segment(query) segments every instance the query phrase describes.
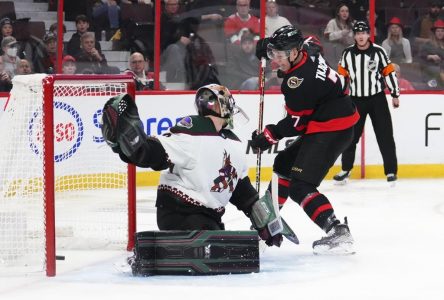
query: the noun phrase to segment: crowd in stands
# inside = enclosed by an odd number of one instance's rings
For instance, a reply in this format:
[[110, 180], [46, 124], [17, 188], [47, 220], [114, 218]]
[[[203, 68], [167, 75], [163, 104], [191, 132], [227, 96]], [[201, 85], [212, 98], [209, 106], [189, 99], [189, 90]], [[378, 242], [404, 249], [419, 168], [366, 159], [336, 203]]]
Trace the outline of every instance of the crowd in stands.
[[[233, 89], [258, 90], [259, 61], [255, 56], [255, 44], [260, 36], [260, 0], [221, 0], [215, 1], [193, 0], [162, 0], [160, 51], [160, 85], [162, 89], [195, 89], [207, 83], [218, 83], [226, 85]], [[154, 89], [153, 61], [154, 57], [154, 0], [78, 0], [78, 6], [65, 5], [65, 16], [68, 21], [74, 21], [76, 30], [64, 43], [61, 71], [66, 74], [105, 74], [130, 73], [135, 77], [138, 90]], [[375, 28], [375, 42], [384, 48], [392, 62], [395, 62], [402, 90], [423, 89], [441, 89], [444, 85], [444, 0], [417, 1], [409, 0], [387, 0], [382, 3], [376, 3]], [[335, 1], [301, 0], [268, 0], [266, 4], [265, 35], [269, 36], [279, 27], [290, 24], [298, 26], [304, 34], [317, 36], [323, 45], [324, 55], [331, 66], [336, 67], [344, 48], [354, 43], [352, 27], [357, 20], [369, 20], [368, 1], [352, 0]], [[0, 92], [10, 90], [12, 78], [18, 74], [41, 73], [54, 74], [57, 70], [57, 23], [52, 24], [41, 38], [31, 34], [28, 18], [19, 20], [0, 14]], [[122, 70], [108, 62], [101, 46], [100, 41], [110, 41], [113, 45], [113, 50], [128, 51], [128, 70]], [[280, 83], [273, 66], [266, 66], [267, 88], [279, 88]], [[53, 6], [55, 1], [46, 1]], [[63, 35], [67, 27], [63, 24]], [[137, 13], [144, 14], [139, 18]]]

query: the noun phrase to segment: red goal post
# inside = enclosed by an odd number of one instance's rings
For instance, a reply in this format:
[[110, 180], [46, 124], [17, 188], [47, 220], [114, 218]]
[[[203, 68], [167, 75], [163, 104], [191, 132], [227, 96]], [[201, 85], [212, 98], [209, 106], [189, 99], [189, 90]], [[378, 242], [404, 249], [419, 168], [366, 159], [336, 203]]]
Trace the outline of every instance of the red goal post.
[[131, 75], [54, 75], [34, 74], [14, 77], [11, 94], [0, 120], [2, 131], [0, 138], [6, 140], [6, 146], [0, 153], [0, 226], [5, 228], [0, 235], [0, 263], [8, 267], [39, 265], [42, 259], [37, 254], [43, 251], [43, 268], [48, 276], [56, 276], [56, 249], [70, 249], [73, 243], [75, 249], [108, 247], [114, 249], [122, 246], [128, 250], [133, 248], [136, 229], [136, 209], [135, 166], [122, 163], [119, 158], [104, 142], [100, 132], [101, 110], [108, 98], [127, 92], [135, 99], [135, 85]]

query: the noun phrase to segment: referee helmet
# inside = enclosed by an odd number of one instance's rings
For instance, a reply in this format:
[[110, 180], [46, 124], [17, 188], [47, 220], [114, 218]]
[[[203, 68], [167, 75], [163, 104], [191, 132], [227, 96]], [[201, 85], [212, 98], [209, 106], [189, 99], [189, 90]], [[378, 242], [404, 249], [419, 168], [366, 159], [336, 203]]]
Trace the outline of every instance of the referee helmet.
[[353, 26], [353, 31], [354, 33], [361, 32], [365, 32], [369, 33], [370, 31], [370, 29], [368, 25], [365, 21], [357, 21]]

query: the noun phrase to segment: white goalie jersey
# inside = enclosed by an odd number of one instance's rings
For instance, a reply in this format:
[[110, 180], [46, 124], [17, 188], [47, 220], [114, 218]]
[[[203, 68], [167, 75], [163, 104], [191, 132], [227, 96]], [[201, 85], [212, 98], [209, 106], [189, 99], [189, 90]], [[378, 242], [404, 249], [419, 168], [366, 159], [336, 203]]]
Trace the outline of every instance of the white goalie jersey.
[[158, 137], [168, 156], [170, 163], [170, 168], [161, 172], [159, 190], [172, 193], [174, 197], [186, 203], [218, 210], [224, 208], [228, 203], [239, 180], [249, 175], [243, 144], [232, 131], [224, 129], [217, 132], [210, 118], [199, 116], [190, 116], [184, 118], [166, 134]]

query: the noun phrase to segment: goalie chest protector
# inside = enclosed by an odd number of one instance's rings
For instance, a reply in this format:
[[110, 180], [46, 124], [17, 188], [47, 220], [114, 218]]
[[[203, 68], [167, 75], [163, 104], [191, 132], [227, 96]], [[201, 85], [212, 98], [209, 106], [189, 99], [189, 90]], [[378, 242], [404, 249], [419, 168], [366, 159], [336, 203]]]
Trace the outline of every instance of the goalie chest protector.
[[259, 272], [259, 244], [257, 232], [253, 231], [211, 231], [207, 230], [199, 231], [148, 231], [136, 233], [134, 255], [129, 261], [133, 274], [145, 276], [154, 275], [201, 275], [234, 274], [255, 273]]

